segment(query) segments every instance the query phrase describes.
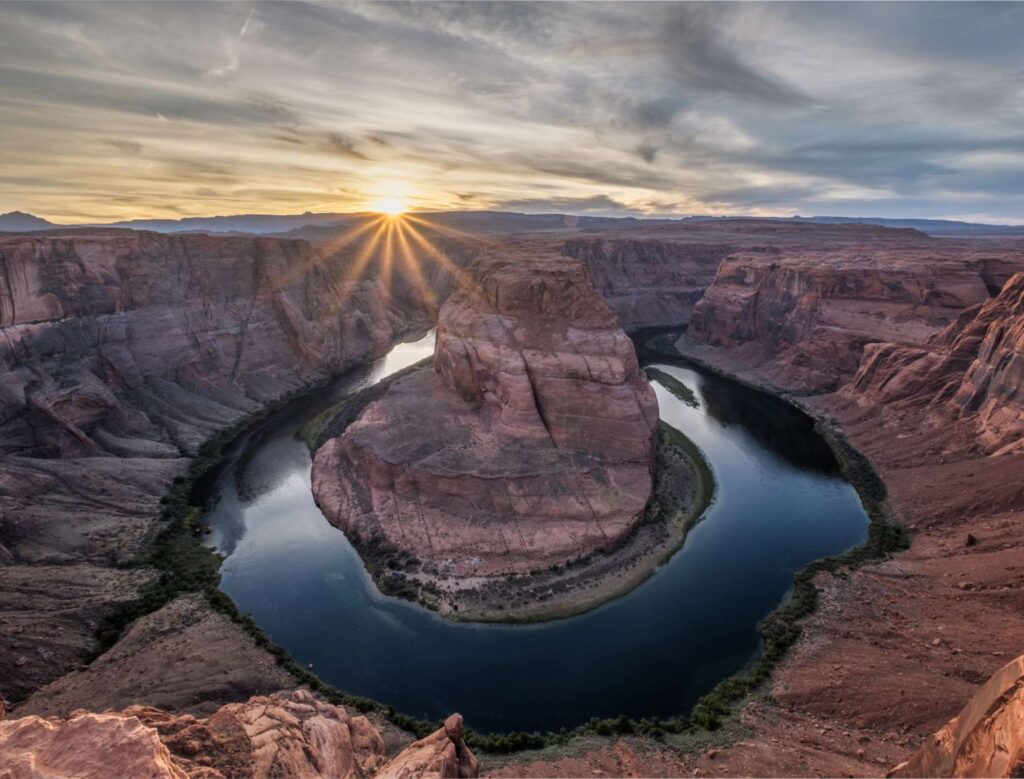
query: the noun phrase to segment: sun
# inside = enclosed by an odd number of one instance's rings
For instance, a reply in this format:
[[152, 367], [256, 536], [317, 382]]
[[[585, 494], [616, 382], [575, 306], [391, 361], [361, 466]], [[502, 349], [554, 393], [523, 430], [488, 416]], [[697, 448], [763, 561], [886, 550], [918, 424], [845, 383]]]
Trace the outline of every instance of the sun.
[[399, 216], [407, 211], [407, 202], [404, 198], [395, 196], [396, 197], [386, 197], [375, 200], [370, 205], [370, 210], [390, 216]]

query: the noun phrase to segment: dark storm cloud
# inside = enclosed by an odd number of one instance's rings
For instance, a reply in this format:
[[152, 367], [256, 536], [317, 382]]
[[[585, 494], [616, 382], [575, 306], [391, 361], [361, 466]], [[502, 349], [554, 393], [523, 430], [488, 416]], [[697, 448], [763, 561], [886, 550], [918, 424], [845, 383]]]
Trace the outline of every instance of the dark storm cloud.
[[[376, 197], [400, 194], [423, 209], [460, 206], [612, 212], [894, 213], [1024, 220], [1024, 5], [940, 3], [705, 4], [639, 3], [77, 3], [0, 4], [0, 95], [6, 110], [0, 129], [0, 158], [5, 174], [0, 210], [33, 210], [50, 217], [153, 216], [189, 208], [216, 211], [359, 209]], [[196, 204], [175, 202], [186, 192]]]

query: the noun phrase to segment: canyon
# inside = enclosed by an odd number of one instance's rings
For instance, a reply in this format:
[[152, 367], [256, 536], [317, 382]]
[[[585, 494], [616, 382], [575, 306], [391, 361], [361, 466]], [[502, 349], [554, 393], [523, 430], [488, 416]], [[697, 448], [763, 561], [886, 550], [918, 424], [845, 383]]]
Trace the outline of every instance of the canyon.
[[[427, 277], [440, 309], [408, 287], [390, 288], [374, 269], [353, 279], [353, 254], [332, 255], [301, 241], [102, 230], [0, 236], [0, 319], [5, 367], [0, 392], [0, 569], [3, 696], [17, 704], [3, 725], [42, 740], [60, 728], [100, 727], [128, 735], [171, 776], [190, 769], [161, 724], [189, 716], [188, 727], [207, 733], [224, 708], [295, 686], [295, 679], [238, 624], [198, 593], [181, 594], [137, 620], [98, 658], [95, 633], [103, 617], [161, 575], [150, 567], [129, 565], [158, 525], [162, 498], [206, 439], [272, 403], [380, 354], [393, 340], [438, 324], [434, 361], [397, 379], [340, 432], [319, 442], [313, 486], [326, 515], [355, 538], [376, 539], [433, 564], [449, 578], [522, 573], [601, 549], [629, 533], [650, 496], [657, 407], [624, 331], [689, 324], [672, 338], [674, 353], [790, 399], [867, 456], [885, 481], [887, 512], [913, 534], [909, 549], [886, 560], [816, 577], [817, 609], [800, 624], [801, 637], [772, 675], [766, 695], [747, 700], [728, 729], [699, 748], [650, 739], [578, 737], [572, 748], [482, 759], [485, 773], [515, 776], [605, 774], [879, 774], [927, 743], [991, 677], [985, 712], [1011, 685], [995, 674], [1024, 647], [1021, 529], [1024, 524], [1024, 246], [1014, 240], [937, 239], [912, 230], [738, 220], [650, 226], [575, 236], [528, 235], [451, 244], [446, 253], [478, 286], [457, 283], [451, 268], [436, 266]], [[941, 738], [957, 749], [910, 764], [952, 772], [964, 751], [976, 758], [1020, 717], [1009, 707], [1004, 717], [960, 716], [971, 731]], [[460, 723], [396, 763], [403, 775], [469, 775], [477, 769], [454, 735]], [[353, 776], [389, 770], [371, 735], [371, 747], [347, 765]], [[273, 705], [328, 706], [302, 693], [283, 693]], [[512, 542], [496, 531], [514, 517], [520, 528]], [[508, 500], [487, 505], [495, 480]], [[354, 718], [335, 712], [352, 740]], [[171, 712], [128, 710], [136, 702]], [[245, 761], [260, 751], [239, 741]], [[120, 714], [72, 715], [79, 708]]]
[[[401, 283], [386, 285], [373, 261], [360, 267], [356, 245], [335, 253], [316, 250], [305, 242], [249, 237], [171, 236], [123, 230], [69, 231], [0, 236], [0, 311], [3, 371], [0, 383], [0, 615], [4, 639], [0, 660], [1, 696], [17, 702], [44, 688], [47, 703], [24, 702], [24, 711], [66, 712], [104, 696], [112, 707], [136, 700], [142, 688], [127, 677], [125, 666], [153, 685], [147, 703], [206, 711], [229, 697], [273, 692], [294, 682], [238, 625], [199, 596], [182, 594], [137, 622], [99, 662], [90, 662], [100, 648], [96, 634], [111, 614], [138, 601], [140, 587], [155, 593], [183, 588], [146, 562], [145, 552], [162, 531], [165, 494], [181, 480], [207, 440], [285, 398], [383, 354], [395, 340], [428, 327], [437, 311]], [[425, 259], [425, 275], [440, 295], [451, 282], [451, 269]], [[450, 244], [454, 263], [472, 254], [472, 247]], [[177, 659], [185, 647], [190, 661]]]

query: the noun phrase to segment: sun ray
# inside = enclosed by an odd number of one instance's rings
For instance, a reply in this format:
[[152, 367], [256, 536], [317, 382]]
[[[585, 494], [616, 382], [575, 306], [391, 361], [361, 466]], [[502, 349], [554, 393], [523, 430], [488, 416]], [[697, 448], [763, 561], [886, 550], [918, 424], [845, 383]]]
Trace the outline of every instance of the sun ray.
[[423, 217], [409, 213], [404, 215], [405, 219], [440, 233], [449, 237], [469, 239], [478, 237], [470, 233], [437, 223]]
[[407, 235], [407, 227], [404, 221], [397, 221], [395, 232], [401, 253], [400, 256], [404, 267], [411, 275], [414, 284], [428, 305], [433, 307], [437, 301], [437, 295], [426, 280], [423, 273], [423, 269], [410, 244]]
[[338, 303], [338, 309], [341, 310], [348, 301], [357, 284], [362, 278], [365, 270], [376, 252], [385, 232], [386, 226], [385, 220], [381, 219], [375, 223], [376, 229], [368, 238], [348, 267], [343, 270], [342, 288]]
[[409, 236], [427, 252], [445, 270], [452, 274], [458, 286], [473, 291], [478, 291], [476, 286], [467, 272], [455, 263], [416, 229], [414, 224], [407, 224]]

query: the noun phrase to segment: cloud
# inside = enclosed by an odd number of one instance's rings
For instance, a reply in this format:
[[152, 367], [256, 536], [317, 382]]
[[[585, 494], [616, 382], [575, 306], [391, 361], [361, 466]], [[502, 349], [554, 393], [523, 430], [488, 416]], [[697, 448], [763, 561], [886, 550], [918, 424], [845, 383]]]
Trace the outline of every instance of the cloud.
[[331, 152], [359, 160], [366, 160], [370, 158], [356, 149], [354, 141], [339, 133], [332, 132], [327, 134], [326, 141], [326, 148]]
[[496, 203], [495, 207], [501, 210], [521, 211], [530, 213], [547, 212], [584, 214], [585, 213], [617, 214], [636, 213], [632, 208], [603, 194], [594, 196], [574, 198], [570, 197], [536, 198], [502, 201]]
[[530, 3], [170, 4], [51, 3], [0, 4], [0, 97], [6, 107], [0, 130], [0, 210], [29, 210], [54, 219], [153, 217], [163, 214], [300, 210], [358, 210], [382, 188], [401, 189], [419, 208], [490, 206], [625, 213], [646, 212], [835, 213], [836, 207], [853, 215], [978, 213], [1019, 219], [1024, 202], [1024, 85], [1020, 55], [1024, 8], [1021, 4], [794, 4]]

